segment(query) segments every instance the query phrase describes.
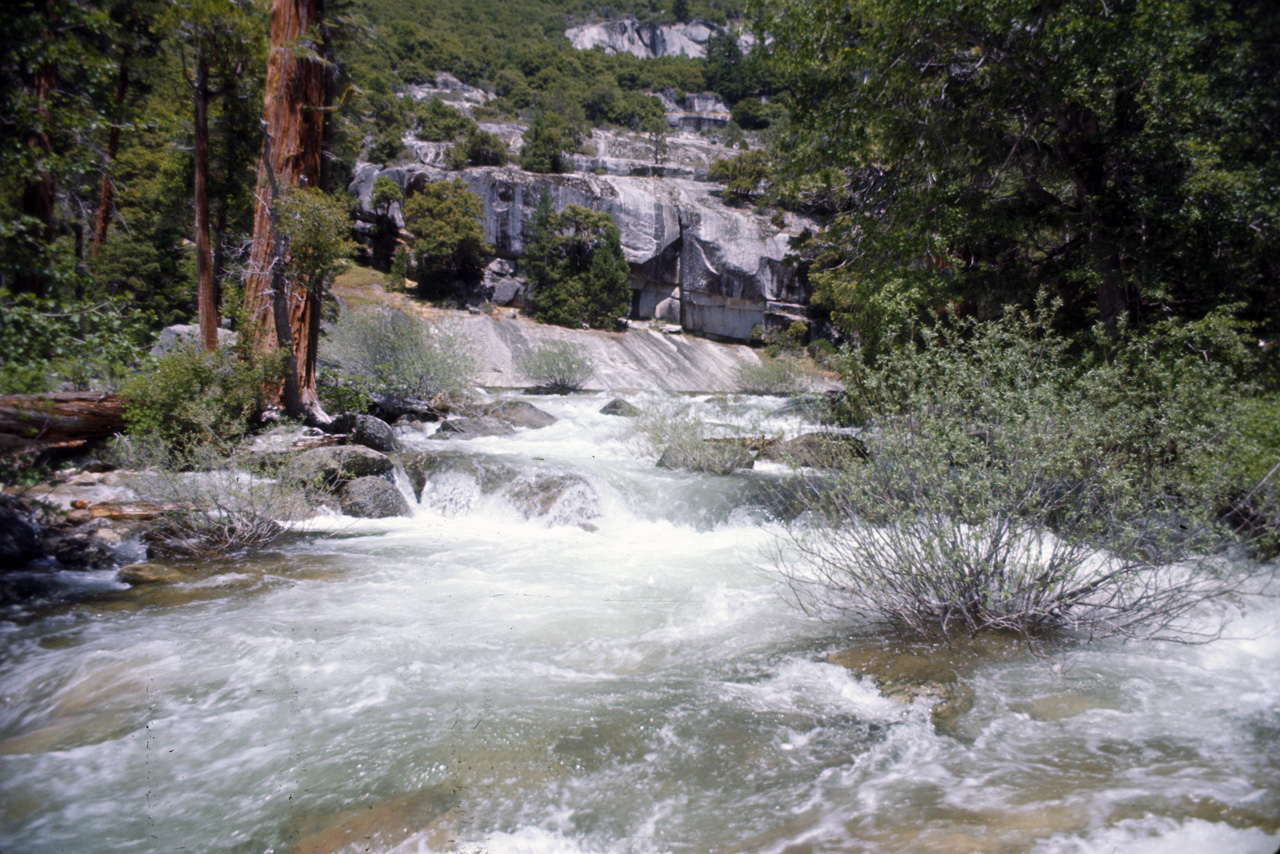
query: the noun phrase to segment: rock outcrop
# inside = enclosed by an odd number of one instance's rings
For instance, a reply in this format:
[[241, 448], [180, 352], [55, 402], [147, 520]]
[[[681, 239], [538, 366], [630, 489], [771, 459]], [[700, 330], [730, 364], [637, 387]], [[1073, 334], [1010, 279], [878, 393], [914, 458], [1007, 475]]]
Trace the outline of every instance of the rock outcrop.
[[[782, 326], [806, 317], [807, 290], [796, 267], [787, 262], [789, 238], [807, 224], [790, 215], [782, 228], [750, 210], [727, 206], [720, 200], [716, 186], [693, 177], [641, 177], [617, 174], [538, 175], [512, 167], [474, 168], [451, 174], [428, 164], [382, 169], [374, 164], [359, 164], [351, 189], [367, 208], [374, 178], [385, 174], [410, 192], [428, 182], [460, 175], [483, 201], [485, 236], [502, 259], [519, 260], [526, 245], [533, 209], [545, 189], [558, 210], [572, 204], [608, 212], [617, 222], [632, 275], [632, 319], [666, 321], [694, 333], [731, 340], [746, 340], [755, 325]], [[477, 295], [477, 300], [496, 300], [496, 287]]]
[[[717, 25], [701, 20], [672, 24], [642, 23], [632, 18], [577, 26], [566, 30], [565, 34], [575, 48], [581, 50], [600, 49], [609, 54], [629, 53], [642, 59], [670, 56], [705, 57], [707, 41], [721, 29]], [[754, 40], [747, 36], [738, 36], [739, 46], [746, 53]]]

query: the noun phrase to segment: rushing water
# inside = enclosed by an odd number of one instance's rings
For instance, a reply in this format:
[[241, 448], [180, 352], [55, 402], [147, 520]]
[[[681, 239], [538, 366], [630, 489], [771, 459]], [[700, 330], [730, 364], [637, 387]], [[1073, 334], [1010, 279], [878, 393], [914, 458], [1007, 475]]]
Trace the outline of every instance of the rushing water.
[[[512, 437], [430, 444], [521, 475], [576, 475], [547, 513], [529, 518], [464, 467], [432, 475], [412, 520], [329, 520], [332, 536], [303, 538], [264, 556], [200, 568], [182, 584], [127, 590], [97, 577], [98, 593], [70, 604], [9, 615], [0, 625], [0, 852], [20, 852], [576, 852], [1273, 852], [1280, 843], [1280, 607], [1274, 597], [1241, 602], [1227, 638], [1202, 646], [1096, 644], [1040, 657], [1017, 647], [933, 652], [818, 621], [789, 606], [760, 558], [772, 537], [758, 483], [779, 473], [702, 476], [656, 469], [628, 437], [626, 420], [597, 414], [605, 398], [538, 399], [560, 422]], [[954, 659], [962, 706], [944, 720], [930, 714], [928, 697], [905, 703], [827, 658], [834, 652], [904, 648], [919, 660]]]

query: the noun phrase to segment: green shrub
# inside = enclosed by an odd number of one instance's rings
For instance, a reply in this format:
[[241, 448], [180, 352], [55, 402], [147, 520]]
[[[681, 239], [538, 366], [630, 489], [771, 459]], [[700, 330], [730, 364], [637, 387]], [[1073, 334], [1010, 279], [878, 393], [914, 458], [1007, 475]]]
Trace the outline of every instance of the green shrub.
[[155, 436], [170, 448], [180, 452], [207, 443], [223, 448], [239, 440], [248, 430], [250, 420], [262, 411], [268, 396], [267, 391], [280, 375], [280, 359], [274, 358], [262, 359], [255, 363], [244, 361], [233, 350], [221, 349], [211, 353], [191, 347], [180, 347], [153, 362], [123, 383], [121, 390], [124, 418], [128, 434]]
[[531, 380], [535, 389], [541, 393], [554, 394], [565, 394], [581, 390], [594, 373], [594, 362], [581, 348], [569, 342], [555, 341], [543, 343], [517, 360], [517, 368]]
[[331, 388], [344, 383], [350, 394], [378, 393], [407, 398], [427, 400], [443, 391], [456, 400], [467, 397], [474, 385], [477, 362], [471, 342], [460, 332], [446, 326], [433, 324], [422, 318], [386, 308], [376, 308], [345, 313], [339, 322], [327, 330], [326, 360], [335, 376], [327, 382]]
[[430, 276], [455, 276], [482, 266], [485, 257], [493, 251], [484, 238], [484, 230], [480, 220], [483, 215], [483, 203], [479, 196], [471, 192], [463, 179], [456, 178], [451, 181], [428, 182], [404, 204], [405, 227], [414, 235], [414, 248], [417, 253], [420, 282]]
[[501, 166], [506, 164], [509, 157], [506, 145], [496, 135], [473, 127], [467, 135], [465, 139], [451, 146], [447, 155], [450, 168], [456, 170], [472, 166]]
[[1188, 613], [1206, 599], [1231, 591], [1242, 579], [1223, 571], [1213, 556], [1228, 536], [1217, 520], [1217, 499], [1226, 487], [1223, 440], [1236, 396], [1229, 369], [1186, 348], [1187, 328], [1161, 324], [1143, 336], [1099, 332], [1099, 346], [1084, 358], [1049, 327], [1049, 311], [1042, 307], [1033, 315], [1012, 311], [996, 322], [941, 321], [923, 333], [923, 344], [890, 351], [876, 366], [851, 359], [846, 377], [855, 410], [868, 420], [861, 435], [871, 459], [852, 459], [836, 473], [813, 477], [808, 489], [812, 528], [794, 531], [781, 567], [799, 599], [843, 613], [874, 614], [923, 634], [947, 636], [1002, 629], [1026, 635], [1066, 630], [1092, 635], [1186, 637]]
[[12, 294], [0, 287], [0, 394], [37, 393], [51, 391], [64, 384], [75, 390], [115, 390], [132, 366], [136, 365], [144, 354], [143, 344], [149, 338], [153, 314], [130, 305], [127, 300], [111, 298], [94, 301], [64, 301], [25, 294]]
[[807, 391], [810, 385], [809, 373], [799, 359], [783, 355], [775, 358], [767, 357], [762, 358], [756, 363], [745, 363], [735, 368], [735, 380], [738, 390], [748, 394], [769, 395], [793, 395]]

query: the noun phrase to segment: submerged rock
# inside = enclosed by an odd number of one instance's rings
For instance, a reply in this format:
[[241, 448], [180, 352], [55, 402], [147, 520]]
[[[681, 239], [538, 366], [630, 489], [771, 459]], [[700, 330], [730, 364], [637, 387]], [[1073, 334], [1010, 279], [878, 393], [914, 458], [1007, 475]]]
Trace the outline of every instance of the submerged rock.
[[[589, 483], [580, 476], [572, 474], [539, 474], [530, 480], [516, 484], [504, 491], [505, 497], [528, 519], [546, 517], [557, 523], [580, 523], [600, 515], [597, 505], [598, 497]], [[580, 499], [576, 506], [568, 506], [575, 494]]]
[[413, 488], [414, 494], [420, 497], [428, 480], [447, 474], [461, 474], [471, 478], [478, 484], [481, 494], [490, 494], [499, 490], [516, 479], [519, 474], [515, 468], [501, 461], [489, 460], [457, 452], [419, 453], [402, 457], [402, 464]]
[[339, 494], [342, 512], [350, 517], [375, 519], [399, 516], [404, 517], [412, 516], [413, 512], [404, 496], [396, 486], [384, 477], [368, 476], [355, 479], [344, 485]]
[[180, 582], [186, 578], [185, 574], [170, 566], [156, 563], [138, 563], [124, 566], [119, 571], [117, 577], [119, 581], [135, 586], [144, 584]]

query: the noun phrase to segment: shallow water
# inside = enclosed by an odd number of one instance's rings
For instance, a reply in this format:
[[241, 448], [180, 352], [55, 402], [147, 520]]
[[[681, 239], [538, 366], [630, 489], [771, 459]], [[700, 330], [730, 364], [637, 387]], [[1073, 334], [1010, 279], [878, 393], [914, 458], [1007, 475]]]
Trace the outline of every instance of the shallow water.
[[514, 468], [523, 479], [570, 474], [577, 478], [546, 513], [528, 518], [507, 496], [458, 471], [434, 474], [412, 519], [325, 522], [332, 536], [303, 538], [252, 559], [194, 567], [181, 585], [102, 592], [70, 604], [8, 615], [0, 625], [0, 851], [465, 852], [1041, 852], [1273, 852], [1280, 843], [1280, 605], [1274, 597], [1240, 602], [1227, 638], [1202, 646], [1096, 644], [1041, 657], [1010, 646], [958, 656], [954, 679], [973, 699], [945, 721], [930, 714], [928, 697], [906, 703], [827, 658], [834, 652], [891, 645], [863, 628], [826, 624], [788, 606], [760, 555], [773, 540], [762, 482], [778, 472], [713, 477], [658, 470], [627, 433], [629, 421], [597, 414], [606, 397], [535, 398], [561, 422], [511, 437], [423, 445]]

